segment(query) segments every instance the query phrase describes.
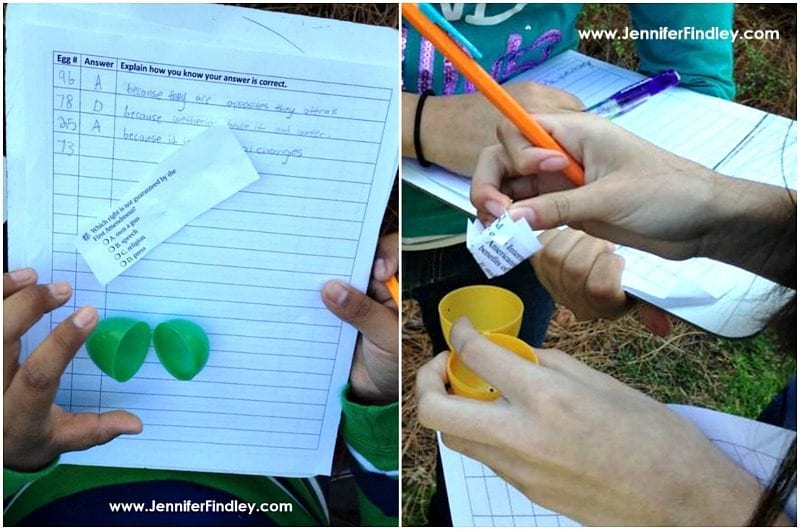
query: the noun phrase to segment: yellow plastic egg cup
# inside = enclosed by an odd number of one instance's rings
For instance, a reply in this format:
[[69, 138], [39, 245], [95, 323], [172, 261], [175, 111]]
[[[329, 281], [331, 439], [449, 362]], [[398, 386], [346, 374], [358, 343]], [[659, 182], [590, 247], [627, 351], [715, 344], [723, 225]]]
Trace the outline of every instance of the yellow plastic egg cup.
[[[476, 374], [463, 363], [457, 353], [451, 350], [447, 362], [447, 376], [454, 394], [464, 397], [486, 401], [492, 401], [497, 399], [502, 395], [499, 391]], [[498, 333], [488, 333], [484, 335], [492, 342], [532, 362], [539, 364], [535, 349], [517, 337]]]
[[486, 285], [473, 285], [454, 290], [443, 297], [439, 304], [440, 323], [445, 339], [450, 350], [454, 350], [450, 340], [450, 333], [454, 322], [463, 316], [468, 318], [475, 329], [482, 333], [499, 333], [516, 337], [519, 333], [521, 325], [524, 305], [521, 299], [511, 291], [498, 287]]

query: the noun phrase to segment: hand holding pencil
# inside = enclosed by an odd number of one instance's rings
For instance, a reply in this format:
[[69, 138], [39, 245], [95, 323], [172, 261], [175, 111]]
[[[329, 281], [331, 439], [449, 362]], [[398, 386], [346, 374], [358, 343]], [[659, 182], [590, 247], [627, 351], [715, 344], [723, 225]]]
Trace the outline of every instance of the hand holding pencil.
[[398, 343], [398, 306], [387, 283], [398, 274], [398, 234], [394, 233], [383, 237], [379, 241], [373, 268], [368, 295], [339, 280], [328, 281], [323, 287], [321, 294], [323, 302], [331, 312], [357, 329], [360, 333], [356, 346], [350, 376], [351, 396], [363, 404], [385, 404], [398, 400], [399, 360]]
[[448, 58], [459, 71], [505, 116], [513, 123], [532, 144], [561, 152], [567, 158], [567, 164], [561, 171], [576, 185], [582, 185], [584, 180], [583, 169], [530, 115], [526, 110], [463, 50], [459, 46], [447, 33], [425, 16], [416, 4], [402, 4], [402, 16], [433, 44], [444, 56]]
[[726, 178], [707, 168], [663, 150], [601, 118], [586, 114], [555, 114], [539, 116], [540, 123], [586, 166], [586, 186], [576, 187], [556, 171], [567, 162], [560, 153], [532, 146], [509, 122], [501, 128], [501, 145], [486, 149], [481, 155], [471, 188], [471, 201], [486, 217], [496, 207], [508, 209], [513, 218], [524, 217], [534, 229], [545, 229], [568, 225], [600, 238], [647, 251], [668, 259], [682, 259], [695, 256], [715, 257], [707, 254], [715, 245], [710, 244], [720, 238], [715, 231], [740, 219], [753, 218], [757, 213], [751, 205], [749, 214], [731, 215], [731, 222], [721, 222], [719, 202], [738, 188], [742, 198], [729, 202], [745, 208], [748, 199], [761, 195], [755, 191], [745, 192], [746, 187], [766, 187], [773, 204], [787, 195], [782, 188]]

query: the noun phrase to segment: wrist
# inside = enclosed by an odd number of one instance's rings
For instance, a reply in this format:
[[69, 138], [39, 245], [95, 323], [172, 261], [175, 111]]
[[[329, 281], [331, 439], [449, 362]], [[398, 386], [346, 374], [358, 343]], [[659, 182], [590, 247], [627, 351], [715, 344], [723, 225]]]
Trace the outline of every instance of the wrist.
[[440, 128], [442, 120], [447, 121], [446, 115], [449, 97], [430, 95], [425, 98], [420, 114], [418, 124], [416, 119], [422, 95], [409, 93], [403, 93], [402, 123], [402, 153], [404, 157], [413, 158], [419, 158], [415, 143], [418, 138], [424, 158], [429, 162], [446, 167], [440, 146], [440, 142], [443, 136], [443, 132]]
[[713, 218], [711, 229], [704, 241], [701, 255], [740, 267], [792, 288], [796, 283], [796, 192], [784, 188], [715, 174], [714, 195], [710, 208]]
[[372, 379], [363, 363], [354, 363], [351, 370], [349, 387], [346, 397], [353, 402], [362, 405], [372, 406], [373, 405], [385, 405], [397, 401], [398, 397], [398, 389], [396, 384], [391, 388], [383, 388]]
[[402, 97], [402, 117], [401, 121], [402, 125], [402, 155], [405, 157], [414, 158], [416, 154], [414, 147], [414, 124], [415, 110], [417, 106], [419, 95], [411, 93], [403, 92]]

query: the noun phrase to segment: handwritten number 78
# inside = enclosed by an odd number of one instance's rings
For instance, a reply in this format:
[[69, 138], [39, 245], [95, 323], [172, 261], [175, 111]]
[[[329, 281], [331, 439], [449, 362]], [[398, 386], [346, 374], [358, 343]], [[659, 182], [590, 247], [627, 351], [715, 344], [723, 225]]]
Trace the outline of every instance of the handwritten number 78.
[[65, 94], [61, 93], [63, 94], [58, 94], [59, 99], [60, 97], [59, 108], [72, 109], [73, 103], [73, 96], [70, 94]]

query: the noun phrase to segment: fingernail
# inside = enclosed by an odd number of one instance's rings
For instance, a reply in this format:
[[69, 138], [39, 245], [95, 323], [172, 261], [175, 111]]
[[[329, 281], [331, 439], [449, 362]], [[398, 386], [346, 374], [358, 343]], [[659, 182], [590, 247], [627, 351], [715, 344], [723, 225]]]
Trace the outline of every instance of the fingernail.
[[557, 155], [546, 158], [539, 163], [539, 169], [545, 171], [557, 171], [565, 168], [567, 164], [567, 161], [565, 157], [558, 155]]
[[325, 285], [325, 293], [327, 297], [337, 305], [342, 305], [348, 297], [349, 293], [347, 289], [344, 284], [339, 281], [332, 281]]
[[384, 258], [378, 258], [375, 263], [373, 268], [373, 272], [374, 276], [383, 278], [382, 277], [386, 276], [386, 264]]
[[97, 319], [97, 314], [94, 308], [90, 306], [84, 306], [74, 315], [73, 320], [74, 325], [79, 329], [83, 329], [89, 326], [94, 323]]
[[536, 219], [534, 211], [530, 208], [522, 206], [512, 206], [509, 210], [509, 215], [513, 221], [523, 218], [533, 227], [535, 224]]
[[24, 268], [13, 271], [9, 273], [10, 278], [16, 283], [22, 283], [30, 281], [35, 279], [35, 273], [33, 269], [29, 268]]
[[485, 203], [485, 209], [491, 213], [495, 217], [501, 217], [503, 214], [505, 209], [501, 203], [494, 200], [490, 200]]
[[65, 282], [56, 282], [58, 283], [49, 284], [48, 289], [53, 297], [57, 299], [61, 299], [66, 297], [70, 294], [71, 290], [69, 283]]
[[129, 426], [124, 429], [123, 434], [137, 434], [141, 433], [143, 429], [143, 425], [140, 419], [137, 416], [135, 422], [131, 422]]

